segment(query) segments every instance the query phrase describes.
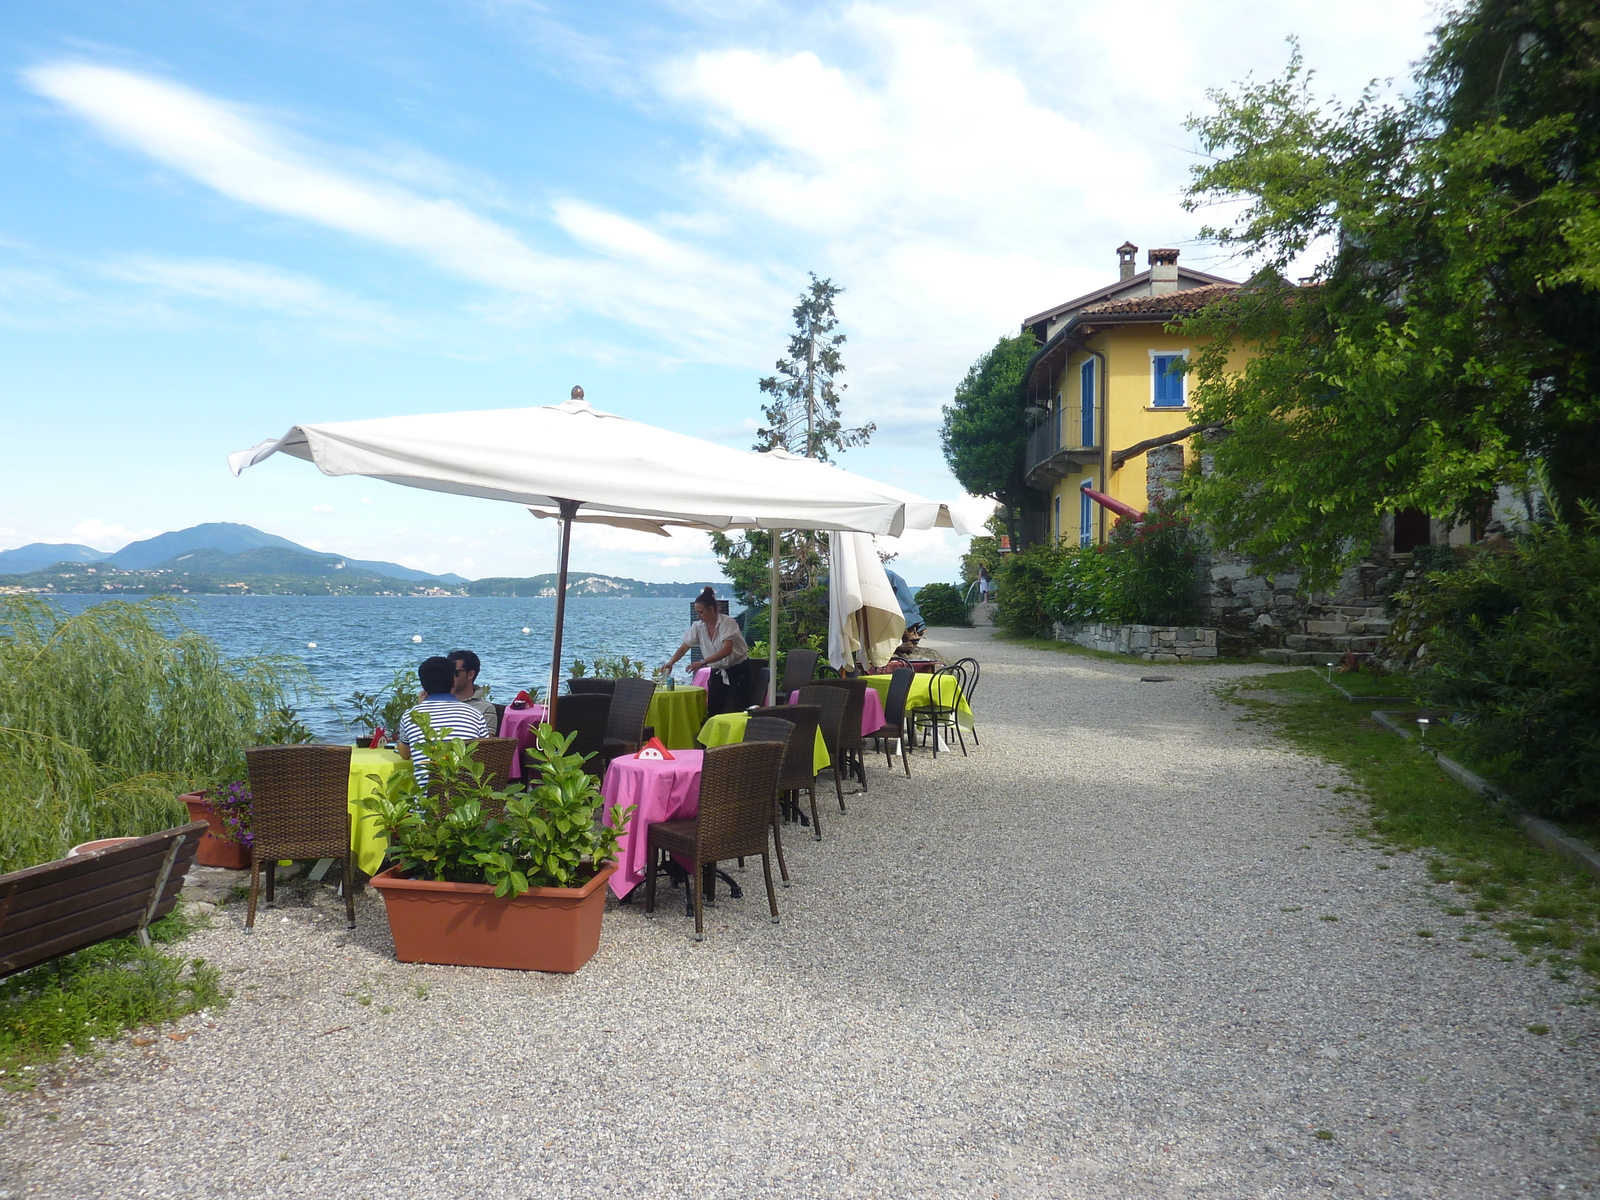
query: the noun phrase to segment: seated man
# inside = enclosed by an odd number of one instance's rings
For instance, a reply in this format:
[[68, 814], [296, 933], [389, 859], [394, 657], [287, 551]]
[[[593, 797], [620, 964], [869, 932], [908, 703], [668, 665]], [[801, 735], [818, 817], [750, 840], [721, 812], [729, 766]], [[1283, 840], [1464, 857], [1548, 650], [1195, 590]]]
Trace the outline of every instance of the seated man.
[[489, 689], [477, 686], [476, 682], [481, 666], [480, 658], [471, 650], [455, 650], [448, 654], [454, 665], [454, 677], [453, 694], [459, 700], [478, 710], [484, 717], [490, 729], [490, 736], [498, 736], [498, 730], [495, 706], [489, 698]]
[[427, 784], [426, 757], [419, 752], [423, 734], [414, 718], [419, 713], [426, 713], [435, 736], [470, 739], [490, 736], [487, 722], [479, 710], [457, 699], [452, 692], [457, 670], [451, 659], [436, 656], [425, 660], [419, 666], [418, 675], [425, 696], [403, 719], [398, 730], [397, 743], [402, 756], [413, 761], [418, 783]]

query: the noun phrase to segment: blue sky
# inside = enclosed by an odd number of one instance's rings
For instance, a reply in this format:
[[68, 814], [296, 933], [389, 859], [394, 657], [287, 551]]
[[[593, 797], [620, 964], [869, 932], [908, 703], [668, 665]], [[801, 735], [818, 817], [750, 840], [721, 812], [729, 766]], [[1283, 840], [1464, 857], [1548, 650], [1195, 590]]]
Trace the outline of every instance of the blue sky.
[[[284, 457], [232, 479], [224, 457], [298, 423], [559, 402], [579, 382], [595, 406], [687, 433], [748, 446], [761, 400], [755, 384], [784, 349], [792, 303], [812, 270], [841, 284], [849, 420], [876, 420], [879, 435], [842, 465], [936, 498], [961, 498], [937, 447], [939, 412], [970, 363], [1025, 316], [1111, 279], [1118, 243], [1182, 246], [1186, 263], [1238, 275], [1192, 239], [1205, 218], [1178, 207], [1194, 152], [1183, 118], [1205, 108], [1205, 89], [1278, 72], [1296, 35], [1325, 92], [1351, 98], [1369, 78], [1402, 75], [1424, 49], [1434, 10], [1416, 0], [1065, 3], [785, 5], [759, 2], [572, 5], [511, 1], [46, 0], [7, 7], [0, 29], [0, 403], [9, 450], [0, 549], [42, 539], [114, 548], [135, 537], [210, 520], [241, 521], [322, 549], [472, 576], [552, 570], [553, 530], [514, 507], [323, 475]], [[577, 535], [577, 566], [655, 580], [715, 577], [703, 534], [663, 539], [591, 527]], [[961, 546], [952, 534], [926, 533], [891, 544], [912, 583], [952, 577]]]

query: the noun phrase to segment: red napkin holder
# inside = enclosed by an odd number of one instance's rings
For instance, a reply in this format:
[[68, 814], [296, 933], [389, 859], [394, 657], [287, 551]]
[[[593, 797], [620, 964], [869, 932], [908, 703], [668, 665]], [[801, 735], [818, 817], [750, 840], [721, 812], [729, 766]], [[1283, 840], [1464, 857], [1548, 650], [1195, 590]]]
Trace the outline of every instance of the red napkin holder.
[[670, 761], [674, 760], [674, 756], [664, 745], [658, 737], [652, 737], [645, 744], [634, 756], [635, 759], [643, 760]]
[[378, 749], [383, 748], [386, 738], [386, 731], [381, 727], [377, 727], [374, 731], [373, 735], [369, 743], [369, 749]]
[[525, 709], [531, 702], [531, 695], [525, 690], [519, 692], [513, 700], [510, 707], [517, 710]]

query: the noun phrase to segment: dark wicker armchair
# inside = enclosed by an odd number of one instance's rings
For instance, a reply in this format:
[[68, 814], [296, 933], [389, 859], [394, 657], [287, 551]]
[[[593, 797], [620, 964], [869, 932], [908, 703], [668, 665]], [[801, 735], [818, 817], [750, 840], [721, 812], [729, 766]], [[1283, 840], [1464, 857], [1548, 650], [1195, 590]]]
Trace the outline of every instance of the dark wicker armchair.
[[742, 737], [743, 742], [773, 742], [783, 745], [785, 749], [773, 811], [773, 838], [782, 881], [786, 888], [790, 883], [781, 841], [782, 799], [787, 793], [785, 775], [798, 731], [795, 723], [784, 717], [769, 715], [781, 711], [787, 713], [788, 708], [752, 709]]
[[252, 800], [251, 882], [247, 907], [246, 932], [252, 932], [260, 893], [261, 867], [266, 867], [266, 904], [271, 907], [275, 898], [275, 866], [279, 859], [337, 859], [342, 865], [342, 883], [349, 927], [355, 928], [351, 818], [348, 807], [352, 746], [306, 745], [283, 745], [247, 749], [246, 757]]
[[[845, 713], [850, 698], [847, 692], [829, 681], [819, 680], [800, 689], [799, 705], [819, 707], [818, 724], [831, 760], [837, 798], [841, 812], [846, 812], [841, 780], [842, 730]], [[821, 840], [820, 822], [814, 822], [814, 835]]]
[[614, 679], [587, 677], [577, 677], [567, 679], [568, 694], [598, 693], [611, 695], [618, 681]]
[[858, 779], [864, 791], [867, 786], [864, 767], [864, 741], [861, 728], [866, 694], [871, 685], [861, 678], [820, 679], [814, 686], [832, 687], [844, 691], [849, 699], [840, 729], [840, 756], [835, 758], [836, 775], [842, 760], [844, 771]]
[[908, 750], [910, 740], [906, 725], [905, 706], [911, 685], [917, 673], [907, 665], [894, 669], [884, 704], [884, 723], [879, 729], [863, 736], [874, 738], [883, 744], [888, 767], [892, 770], [893, 754], [889, 747], [890, 741], [897, 742], [906, 776], [910, 778]]
[[[472, 757], [485, 767], [483, 783], [497, 791], [502, 791], [509, 785], [509, 774], [517, 749], [516, 738], [495, 738], [473, 739], [468, 743]], [[427, 788], [431, 795], [443, 797], [447, 805], [453, 805], [454, 782], [441, 779], [431, 772]], [[492, 803], [484, 806], [485, 818], [503, 816], [503, 804]]]
[[657, 685], [651, 680], [628, 678], [615, 681], [602, 750], [602, 761], [605, 766], [616, 757], [637, 752], [650, 735], [645, 732], [648, 713]]
[[647, 830], [646, 913], [654, 913], [658, 859], [668, 852], [688, 861], [697, 941], [704, 939], [702, 866], [728, 859], [760, 855], [773, 924], [779, 921], [769, 855], [772, 814], [785, 747], [774, 742], [745, 742], [705, 750], [698, 813], [693, 819], [651, 824]]
[[[815, 758], [814, 749], [822, 711], [819, 706], [802, 704], [751, 709], [750, 721], [775, 718], [790, 724], [793, 731], [789, 737], [780, 780], [781, 809], [783, 817], [813, 826], [815, 837], [820, 840], [820, 820], [817, 807]], [[808, 794], [812, 817], [808, 820], [799, 809], [799, 794], [802, 790]], [[746, 740], [752, 740], [747, 725]]]
[[806, 649], [792, 649], [788, 653], [778, 695], [778, 703], [782, 704], [787, 703], [791, 694], [811, 682], [820, 656], [817, 651]]
[[585, 771], [597, 777], [603, 777], [604, 765], [602, 758], [612, 697], [608, 692], [578, 692], [559, 698], [553, 728], [561, 734], [577, 733], [567, 753], [593, 755], [585, 762]]

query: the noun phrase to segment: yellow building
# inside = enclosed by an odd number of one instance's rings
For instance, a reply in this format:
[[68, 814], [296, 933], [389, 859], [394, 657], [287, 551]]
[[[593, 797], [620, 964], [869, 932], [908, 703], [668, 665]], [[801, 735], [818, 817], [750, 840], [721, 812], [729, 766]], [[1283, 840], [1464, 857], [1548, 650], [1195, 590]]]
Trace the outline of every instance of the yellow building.
[[1086, 485], [1141, 511], [1147, 507], [1144, 455], [1122, 453], [1147, 440], [1182, 430], [1193, 424], [1187, 393], [1191, 380], [1173, 369], [1197, 351], [1195, 342], [1165, 328], [1176, 318], [1197, 311], [1222, 291], [1237, 288], [1236, 282], [1178, 266], [1177, 249], [1150, 250], [1147, 271], [1135, 273], [1137, 247], [1127, 242], [1118, 249], [1120, 276], [1117, 282], [1029, 318], [1024, 324], [1042, 344], [1024, 372], [1028, 400], [1044, 418], [1029, 436], [1024, 463], [1026, 483], [1046, 495], [1046, 519], [1050, 538], [1087, 544], [1104, 540], [1115, 517], [1080, 490]]

